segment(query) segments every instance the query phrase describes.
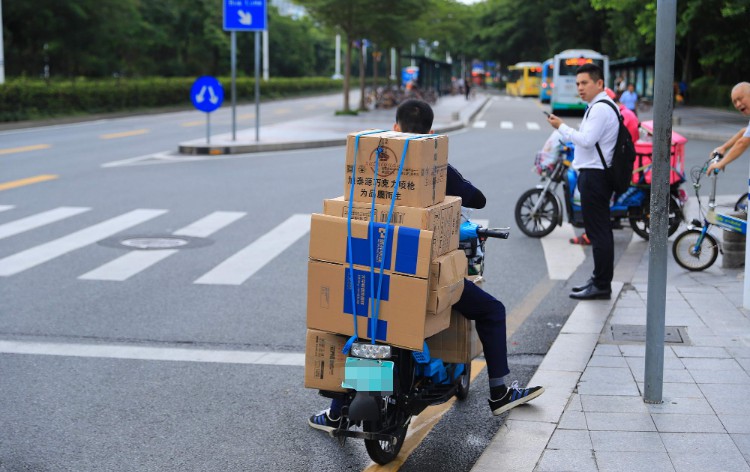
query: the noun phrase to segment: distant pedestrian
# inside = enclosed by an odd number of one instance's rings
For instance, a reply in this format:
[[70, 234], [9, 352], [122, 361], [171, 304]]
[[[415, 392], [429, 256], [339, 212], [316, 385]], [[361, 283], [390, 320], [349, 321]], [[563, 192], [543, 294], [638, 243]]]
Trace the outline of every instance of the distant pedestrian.
[[638, 99], [639, 98], [636, 92], [633, 84], [627, 84], [627, 90], [624, 91], [619, 98], [619, 101], [628, 109], [637, 115], [637, 110], [636, 110]]
[[578, 186], [581, 196], [581, 204], [585, 231], [593, 249], [594, 269], [592, 276], [586, 283], [573, 288], [569, 298], [584, 300], [597, 299], [610, 299], [614, 265], [614, 241], [610, 219], [610, 202], [613, 192], [613, 186], [605, 167], [611, 166], [619, 128], [619, 115], [616, 111], [616, 106], [604, 90], [603, 70], [595, 64], [585, 64], [577, 69], [576, 82], [579, 95], [589, 106], [577, 131], [564, 123], [558, 116], [550, 115], [547, 121], [561, 133], [566, 141], [572, 141], [575, 145], [573, 165], [579, 172]]
[[470, 96], [471, 82], [470, 76], [465, 79], [465, 96], [466, 100], [469, 100]]
[[[710, 175], [713, 170], [722, 170], [731, 162], [741, 156], [750, 145], [750, 122], [748, 126], [741, 129], [731, 138], [712, 152], [724, 157], [717, 162], [710, 164], [707, 170], [707, 175]], [[733, 87], [731, 94], [732, 103], [739, 112], [746, 116], [750, 116], [750, 82], [740, 82]]]

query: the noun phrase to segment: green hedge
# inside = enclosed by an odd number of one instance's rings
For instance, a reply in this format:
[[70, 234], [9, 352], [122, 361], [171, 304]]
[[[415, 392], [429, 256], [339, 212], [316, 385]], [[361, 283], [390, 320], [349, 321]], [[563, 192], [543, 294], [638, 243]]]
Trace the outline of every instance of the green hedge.
[[[189, 92], [195, 78], [151, 78], [147, 79], [93, 80], [79, 79], [74, 81], [45, 83], [37, 80], [11, 80], [0, 86], [0, 122], [14, 121], [95, 113], [117, 112], [159, 107], [190, 106]], [[341, 81], [325, 78], [272, 78], [260, 84], [262, 99], [286, 97], [311, 93], [341, 90]], [[236, 82], [238, 101], [253, 101], [255, 82], [253, 78], [241, 77]], [[230, 101], [231, 78], [218, 78], [225, 89], [225, 100]]]
[[723, 85], [717, 84], [714, 78], [710, 77], [702, 77], [691, 82], [688, 91], [688, 104], [695, 106], [703, 106], [719, 108], [729, 108], [733, 109], [730, 98], [732, 85]]

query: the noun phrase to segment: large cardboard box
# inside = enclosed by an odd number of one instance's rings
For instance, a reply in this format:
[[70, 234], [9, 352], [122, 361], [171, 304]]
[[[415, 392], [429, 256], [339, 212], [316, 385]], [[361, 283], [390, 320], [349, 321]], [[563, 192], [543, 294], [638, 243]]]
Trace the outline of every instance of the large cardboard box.
[[[435, 258], [458, 248], [461, 219], [461, 197], [447, 196], [443, 201], [434, 205], [424, 208], [411, 207], [395, 205], [391, 217], [392, 224], [428, 230], [433, 232], [432, 253]], [[349, 202], [342, 196], [337, 198], [324, 200], [323, 213], [327, 215], [349, 218]], [[352, 205], [352, 219], [369, 221], [372, 213], [370, 202], [366, 203], [354, 201]], [[375, 204], [374, 221], [381, 223], [386, 223], [390, 209], [390, 205], [384, 204]]]
[[[358, 133], [350, 133], [347, 138], [344, 197], [348, 200], [352, 183], [354, 182], [353, 200], [363, 202], [371, 202], [374, 194], [376, 198], [375, 203], [388, 204], [395, 198], [398, 205], [424, 208], [442, 202], [446, 194], [448, 151], [448, 138], [444, 135], [417, 135], [392, 131], [381, 131], [375, 132], [371, 130]], [[397, 190], [396, 183], [404, 149], [408, 146]], [[355, 146], [357, 151], [355, 164]], [[377, 177], [374, 173], [377, 165]]]
[[305, 368], [304, 387], [333, 391], [346, 391], [341, 386], [344, 376], [344, 367], [347, 356], [343, 353], [343, 349], [348, 339], [347, 337], [316, 330], [308, 329], [306, 339]]
[[[320, 261], [311, 259], [308, 264], [307, 324], [308, 328], [346, 335], [354, 334], [354, 313], [356, 308], [358, 337], [370, 340], [371, 326], [376, 324], [375, 339], [397, 346], [420, 351], [426, 338], [448, 327], [450, 320], [450, 310], [446, 309], [436, 314], [428, 313], [429, 279], [385, 272], [381, 277], [376, 272], [373, 286], [369, 267], [355, 267], [353, 272], [354, 288], [351, 279], [349, 266], [345, 264]], [[379, 285], [381, 289], [377, 324], [372, 312], [371, 294], [376, 293]]]
[[432, 258], [431, 251], [433, 232], [402, 226], [397, 226], [354, 220], [350, 222], [346, 218], [317, 214], [313, 214], [311, 218], [309, 257], [317, 260], [349, 264], [348, 233], [351, 227], [351, 256], [355, 265], [368, 267], [373, 266], [378, 272], [381, 268], [390, 273], [399, 273], [427, 279], [432, 269], [431, 264]]
[[436, 259], [431, 265], [430, 279], [430, 290], [428, 300], [427, 309], [428, 313], [438, 313], [450, 308], [453, 304], [458, 302], [463, 291], [464, 283], [464, 278], [467, 276], [468, 264], [466, 256], [463, 250], [457, 249]]
[[438, 333], [427, 339], [427, 344], [430, 351], [430, 356], [434, 358], [439, 358], [448, 363], [467, 363], [482, 353], [482, 346], [475, 327], [475, 322], [466, 318], [456, 310], [452, 310], [449, 327], [445, 330]]

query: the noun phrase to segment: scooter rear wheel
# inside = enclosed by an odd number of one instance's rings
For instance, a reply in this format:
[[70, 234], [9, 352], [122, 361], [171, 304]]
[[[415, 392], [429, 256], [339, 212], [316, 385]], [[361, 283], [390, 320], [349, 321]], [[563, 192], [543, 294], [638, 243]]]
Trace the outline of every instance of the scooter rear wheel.
[[471, 362], [464, 364], [464, 371], [461, 375], [459, 379], [459, 383], [458, 388], [456, 392], [456, 396], [458, 400], [464, 400], [468, 398], [470, 386], [471, 376]]
[[[647, 210], [643, 216], [629, 218], [629, 222], [631, 227], [635, 233], [645, 240], [649, 240], [650, 228], [650, 204], [648, 199], [644, 203], [644, 208]], [[682, 211], [678, 202], [676, 201], [674, 196], [670, 195], [669, 211], [668, 218], [668, 236], [672, 236], [678, 229], [682, 220], [683, 220]]]
[[675, 240], [672, 247], [673, 256], [678, 264], [685, 269], [692, 271], [701, 271], [709, 267], [716, 261], [719, 251], [717, 241], [709, 233], [705, 234], [700, 246], [696, 247], [701, 234], [701, 230], [689, 229], [679, 235]]
[[[364, 443], [369, 456], [374, 462], [381, 465], [385, 465], [393, 461], [399, 453], [403, 445], [406, 435], [408, 427], [408, 420], [403, 424], [399, 425], [393, 435], [396, 437], [396, 442], [390, 441], [384, 441], [373, 439], [365, 439]], [[377, 424], [373, 422], [363, 422], [363, 430], [366, 432], [374, 432], [378, 431]]]
[[[541, 238], [551, 233], [555, 228], [560, 218], [560, 209], [557, 200], [548, 192], [536, 188], [527, 190], [519, 199], [516, 204], [514, 213], [516, 222], [520, 230], [529, 237]], [[537, 213], [531, 213], [534, 207], [539, 199], [543, 199]]]

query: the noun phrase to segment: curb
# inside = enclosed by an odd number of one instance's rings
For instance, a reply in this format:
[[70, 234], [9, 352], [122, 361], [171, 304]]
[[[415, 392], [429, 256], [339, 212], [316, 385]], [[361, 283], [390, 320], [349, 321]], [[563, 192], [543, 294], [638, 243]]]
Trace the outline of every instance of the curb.
[[598, 343], [601, 334], [623, 290], [629, 285], [644, 253], [639, 241], [633, 238], [618, 262], [612, 286], [612, 299], [605, 301], [587, 301], [578, 303], [539, 366], [528, 385], [545, 385], [545, 393], [523, 408], [517, 408], [512, 410], [497, 433], [470, 471], [475, 472], [490, 472], [500, 469], [509, 472], [531, 472], [537, 466], [586, 367]]

